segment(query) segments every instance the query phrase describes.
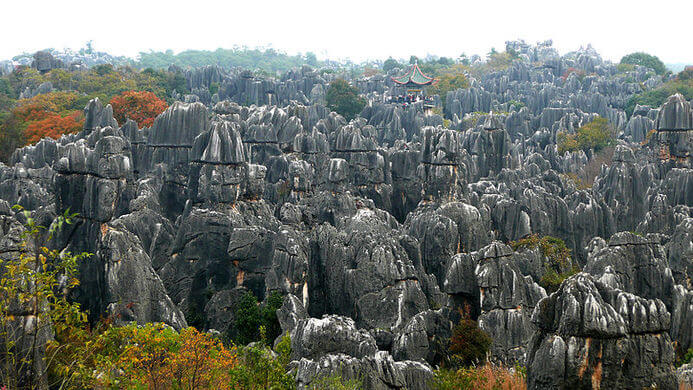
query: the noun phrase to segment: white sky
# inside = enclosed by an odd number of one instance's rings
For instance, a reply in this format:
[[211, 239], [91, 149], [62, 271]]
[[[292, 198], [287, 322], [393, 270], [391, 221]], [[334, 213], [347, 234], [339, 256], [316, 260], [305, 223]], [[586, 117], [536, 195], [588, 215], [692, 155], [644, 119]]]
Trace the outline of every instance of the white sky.
[[591, 43], [604, 58], [618, 61], [625, 53], [644, 51], [656, 55], [666, 63], [693, 62], [693, 1], [551, 0], [472, 1], [406, 0], [397, 1], [361, 0], [318, 1], [310, 0], [181, 1], [117, 0], [0, 0], [0, 59], [49, 47], [78, 49], [91, 39], [95, 49], [118, 55], [135, 56], [139, 51], [231, 48], [235, 45], [268, 46], [290, 53], [313, 51], [321, 58], [350, 58], [358, 62], [365, 59], [407, 58], [412, 54], [419, 56], [430, 54], [456, 57], [463, 52], [470, 54], [485, 54], [493, 47], [503, 51], [505, 41], [520, 38], [533, 42], [551, 38], [561, 54]]

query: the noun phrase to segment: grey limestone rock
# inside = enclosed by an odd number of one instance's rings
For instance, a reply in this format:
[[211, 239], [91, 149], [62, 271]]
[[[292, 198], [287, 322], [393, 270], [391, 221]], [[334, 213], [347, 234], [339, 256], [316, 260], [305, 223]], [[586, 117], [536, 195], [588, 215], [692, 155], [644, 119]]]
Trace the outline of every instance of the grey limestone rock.
[[649, 300], [616, 290], [598, 281], [588, 274], [580, 273], [565, 281], [558, 292], [540, 301], [531, 318], [537, 328], [529, 344], [528, 363], [528, 389], [591, 387], [638, 388], [654, 386], [675, 389], [677, 383], [673, 369], [674, 351], [667, 332], [671, 315], [659, 299]]
[[318, 384], [321, 378], [339, 375], [345, 380], [355, 379], [360, 381], [366, 389], [385, 390], [401, 388], [416, 390], [428, 389], [428, 384], [434, 375], [431, 367], [424, 363], [412, 361], [394, 361], [390, 355], [381, 351], [372, 356], [368, 356], [360, 359], [342, 354], [332, 354], [324, 355], [316, 360], [303, 359], [291, 363], [293, 373], [295, 372], [298, 388], [303, 389], [309, 388], [311, 384]]

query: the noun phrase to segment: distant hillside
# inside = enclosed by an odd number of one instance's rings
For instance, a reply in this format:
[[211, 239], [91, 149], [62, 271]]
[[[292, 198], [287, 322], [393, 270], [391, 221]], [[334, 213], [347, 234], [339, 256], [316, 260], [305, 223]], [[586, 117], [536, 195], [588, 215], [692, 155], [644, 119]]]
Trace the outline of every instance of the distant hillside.
[[[80, 63], [89, 67], [109, 63], [115, 66], [129, 65], [141, 69], [151, 68], [156, 69], [166, 69], [171, 65], [176, 65], [182, 68], [191, 68], [212, 65], [218, 65], [226, 69], [237, 67], [254, 70], [258, 70], [274, 74], [280, 73], [306, 65], [315, 67], [329, 64], [324, 61], [318, 61], [314, 53], [308, 52], [304, 54], [290, 55], [274, 49], [245, 48], [208, 50], [189, 50], [174, 54], [173, 50], [142, 52], [135, 58], [121, 56], [114, 56], [104, 52], [98, 52], [88, 46], [77, 51], [69, 50], [57, 50], [50, 48], [44, 50], [65, 64]], [[10, 60], [0, 61], [0, 74], [2, 74], [3, 64], [6, 69], [5, 73], [11, 71], [12, 67], [18, 65], [25, 65], [30, 66], [33, 60], [34, 53], [23, 53], [14, 57]]]
[[240, 67], [251, 69], [259, 69], [270, 73], [283, 72], [306, 64], [313, 66], [320, 65], [314, 53], [309, 52], [304, 55], [296, 55], [292, 56], [272, 49], [245, 49], [218, 49], [214, 51], [198, 50], [188, 50], [175, 55], [171, 49], [164, 52], [141, 52], [138, 59], [132, 64], [140, 68], [166, 68], [170, 65], [176, 65], [182, 67], [197, 67], [209, 65], [218, 65], [225, 68]]

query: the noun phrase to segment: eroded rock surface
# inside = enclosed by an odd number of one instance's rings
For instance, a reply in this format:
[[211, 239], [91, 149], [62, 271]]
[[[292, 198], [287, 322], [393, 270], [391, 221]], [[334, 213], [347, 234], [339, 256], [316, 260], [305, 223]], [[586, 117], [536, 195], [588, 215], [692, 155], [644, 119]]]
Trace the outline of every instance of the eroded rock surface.
[[[381, 75], [352, 80], [369, 102], [351, 122], [324, 106], [328, 85], [337, 75], [304, 67], [267, 80], [248, 71], [207, 67], [183, 72], [189, 91], [155, 119], [151, 128], [138, 128], [136, 122], [116, 123], [112, 108], [96, 99], [86, 105], [83, 131], [15, 150], [8, 165], [0, 165], [0, 255], [16, 257], [23, 216], [9, 207], [18, 203], [44, 224], [68, 209], [79, 214], [78, 221], [56, 237], [56, 248], [95, 254], [80, 266], [81, 286], [72, 294], [94, 318], [113, 316], [121, 321], [164, 322], [178, 329], [187, 325], [233, 333], [235, 304], [249, 290], [262, 301], [276, 291], [286, 297], [278, 316], [283, 332], [292, 335], [292, 370], [300, 387], [309, 387], [319, 376], [339, 373], [348, 378], [361, 378], [368, 389], [426, 388], [456, 322], [466, 315], [493, 337], [490, 359], [508, 365], [527, 364], [529, 388], [610, 387], [614, 388], [675, 387], [674, 353], [681, 354], [693, 345], [693, 171], [690, 158], [693, 109], [681, 95], [671, 96], [661, 108], [637, 106], [629, 119], [624, 110], [631, 95], [666, 81], [640, 66], [624, 75], [589, 47], [560, 56], [549, 41], [533, 45], [520, 41], [507, 43], [518, 55], [509, 67], [471, 80], [469, 88], [448, 92], [441, 116], [419, 103], [407, 105], [384, 103], [398, 92], [392, 78]], [[561, 239], [570, 251], [571, 263], [584, 272], [568, 278], [553, 295], [540, 286], [550, 259], [538, 248], [512, 250], [510, 243], [533, 234]], [[572, 133], [598, 116], [608, 119], [617, 135], [612, 152], [576, 151], [559, 153], [557, 134]], [[34, 67], [42, 71], [62, 66], [47, 54], [37, 54]], [[24, 97], [53, 90], [52, 84], [25, 90]], [[585, 170], [594, 175], [594, 184], [578, 179]], [[573, 271], [564, 263], [557, 271]]]

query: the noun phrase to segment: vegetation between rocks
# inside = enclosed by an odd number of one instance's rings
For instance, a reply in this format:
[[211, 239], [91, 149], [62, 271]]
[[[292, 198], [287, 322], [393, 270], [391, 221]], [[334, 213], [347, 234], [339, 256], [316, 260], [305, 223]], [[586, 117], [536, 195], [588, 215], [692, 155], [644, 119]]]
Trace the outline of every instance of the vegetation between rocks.
[[544, 260], [544, 272], [538, 283], [546, 289], [547, 294], [557, 291], [563, 281], [579, 271], [576, 265], [571, 261], [571, 252], [562, 239], [550, 236], [546, 236], [540, 237], [537, 233], [509, 243], [514, 250], [521, 250], [538, 248]]
[[[212, 333], [200, 332], [192, 326], [178, 331], [162, 323], [116, 325], [117, 318], [107, 318], [94, 325], [89, 324], [86, 312], [68, 299], [70, 291], [80, 284], [77, 276], [78, 262], [88, 261], [89, 253], [74, 254], [50, 248], [53, 236], [66, 224], [72, 224], [76, 215], [67, 211], [47, 227], [39, 225], [28, 211], [24, 211], [25, 229], [17, 258], [0, 261], [0, 388], [35, 388], [46, 387], [64, 389], [98, 388], [103, 389], [137, 388], [168, 389], [292, 389], [296, 387], [293, 376], [287, 371], [291, 349], [290, 336], [283, 336], [273, 350], [268, 346], [268, 337], [280, 334], [275, 312], [282, 299], [280, 294], [271, 294], [264, 306], [258, 307], [256, 297], [248, 292], [236, 309], [239, 329], [237, 341], [255, 341], [247, 345], [226, 343]], [[317, 379], [312, 389], [323, 384], [336, 389], [357, 389], [361, 386], [356, 380], [344, 381], [338, 376]], [[27, 319], [33, 319], [33, 325], [27, 325]]]
[[574, 152], [580, 150], [587, 152], [591, 150], [599, 151], [613, 143], [615, 130], [605, 117], [598, 117], [577, 129], [576, 133], [571, 133], [561, 132], [557, 133], [557, 142], [559, 153], [564, 153], [568, 151]]

